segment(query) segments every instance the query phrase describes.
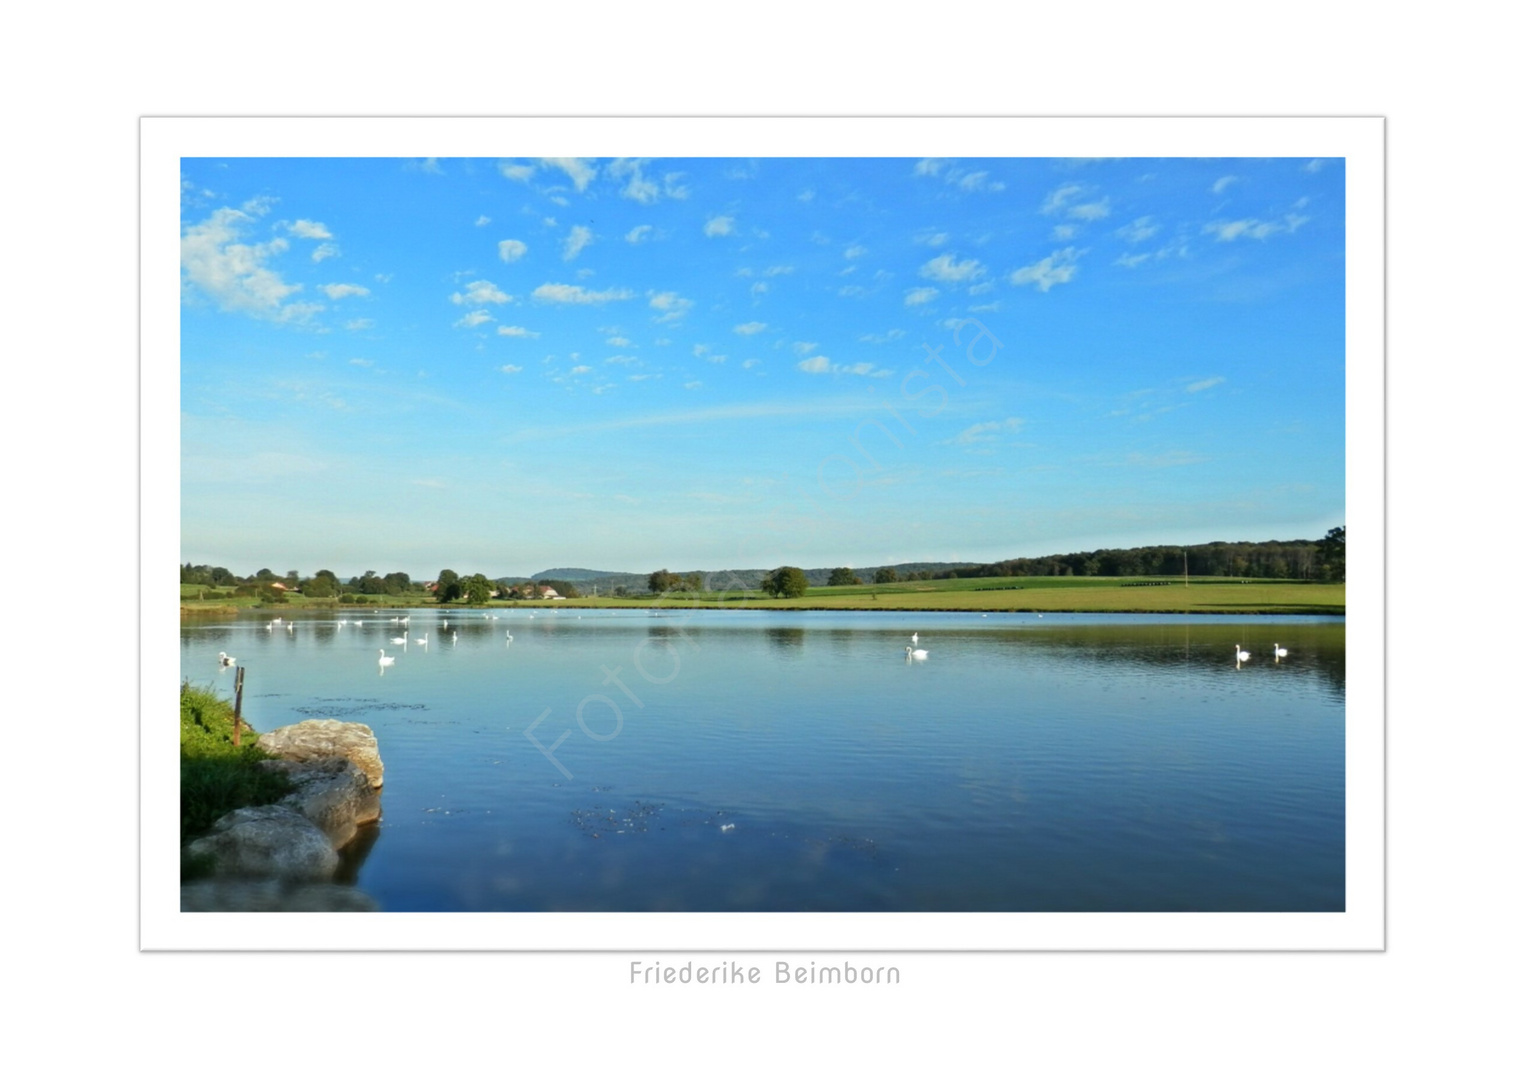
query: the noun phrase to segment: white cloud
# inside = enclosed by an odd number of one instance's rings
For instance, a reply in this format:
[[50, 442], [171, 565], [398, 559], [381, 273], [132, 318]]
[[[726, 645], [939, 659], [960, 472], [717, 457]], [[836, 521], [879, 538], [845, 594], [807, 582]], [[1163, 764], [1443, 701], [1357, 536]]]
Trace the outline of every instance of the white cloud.
[[841, 365], [833, 363], [827, 357], [819, 355], [801, 361], [796, 365], [799, 370], [811, 374], [848, 374], [864, 377], [883, 378], [892, 374], [888, 369], [876, 369], [874, 364], [867, 362], [861, 362], [851, 365]]
[[957, 445], [975, 445], [996, 443], [1004, 434], [1014, 433], [1021, 429], [1025, 422], [1023, 418], [1011, 417], [1004, 420], [979, 423], [971, 426], [961, 432], [948, 442]]
[[536, 171], [536, 165], [531, 163], [518, 163], [510, 161], [499, 162], [499, 170], [506, 178], [520, 182], [528, 183]]
[[899, 329], [893, 329], [884, 334], [864, 334], [858, 340], [865, 343], [885, 344], [904, 338], [906, 331]]
[[974, 279], [984, 274], [984, 267], [975, 258], [958, 263], [953, 254], [947, 252], [928, 261], [919, 270], [920, 276], [941, 282], [956, 283]]
[[1307, 216], [1290, 213], [1285, 215], [1283, 221], [1267, 221], [1251, 218], [1228, 222], [1224, 221], [1211, 222], [1202, 228], [1204, 233], [1215, 235], [1217, 241], [1227, 242], [1242, 238], [1263, 240], [1270, 236], [1282, 233], [1292, 233], [1311, 219]]
[[630, 230], [625, 236], [626, 242], [635, 244], [642, 242], [652, 234], [653, 230], [653, 226], [649, 225], [639, 225]]
[[693, 301], [681, 297], [675, 292], [649, 292], [650, 307], [664, 313], [656, 320], [660, 322], [667, 322], [676, 321], [683, 318], [693, 305]]
[[929, 302], [939, 295], [939, 289], [928, 287], [907, 290], [903, 303], [910, 306], [923, 304]]
[[750, 286], [750, 295], [760, 295], [769, 292], [769, 284], [765, 282], [757, 282]]
[[639, 374], [634, 374], [627, 377], [629, 381], [643, 381], [651, 379], [661, 379], [661, 373], [643, 373]]
[[572, 260], [586, 247], [592, 242], [594, 237], [592, 231], [585, 226], [575, 225], [571, 229], [564, 241], [563, 256], [564, 261]]
[[1110, 200], [1105, 197], [1095, 202], [1076, 205], [1069, 208], [1067, 212], [1069, 217], [1081, 220], [1090, 221], [1099, 220], [1110, 215]]
[[507, 263], [514, 262], [527, 253], [528, 247], [525, 243], [517, 239], [503, 239], [498, 244], [498, 253], [501, 260]]
[[634, 294], [629, 290], [617, 288], [608, 289], [601, 292], [586, 290], [582, 286], [549, 283], [536, 287], [531, 296], [538, 301], [560, 303], [597, 304], [609, 301], [630, 299]]
[[1119, 265], [1128, 268], [1134, 268], [1149, 260], [1152, 256], [1146, 253], [1134, 255], [1122, 255], [1115, 261], [1115, 265]]
[[1159, 226], [1155, 224], [1150, 216], [1144, 216], [1136, 219], [1128, 225], [1122, 227], [1116, 231], [1116, 235], [1131, 243], [1139, 243], [1156, 234], [1159, 230]]
[[640, 362], [636, 357], [627, 355], [616, 355], [607, 358], [606, 363], [622, 365], [627, 365]]
[[332, 300], [338, 300], [348, 296], [368, 296], [370, 291], [366, 287], [353, 284], [333, 283], [323, 285], [318, 288]]
[[794, 351], [799, 355], [805, 355], [818, 349], [818, 343], [814, 342], [798, 341], [793, 344]]
[[313, 251], [311, 257], [315, 263], [321, 262], [325, 259], [340, 256], [340, 250], [338, 246], [332, 243], [325, 243], [318, 245]]
[[861, 245], [854, 245], [845, 250], [844, 254], [844, 258], [852, 260], [861, 258], [869, 253], [869, 249]]
[[459, 292], [452, 294], [451, 299], [453, 303], [460, 305], [493, 303], [498, 304], [509, 302], [512, 298], [497, 287], [494, 283], [484, 280], [469, 283], [466, 293]]
[[732, 216], [716, 215], [707, 220], [704, 227], [704, 234], [708, 237], [716, 237], [733, 235], [735, 220]]
[[375, 326], [375, 321], [367, 318], [359, 318], [347, 321], [344, 325], [344, 328], [349, 331], [362, 331], [370, 329]]
[[351, 365], [363, 367], [370, 367], [374, 366], [374, 362], [368, 359], [358, 358], [352, 358], [347, 362]]
[[775, 265], [769, 267], [762, 272], [764, 277], [772, 277], [794, 273], [794, 266], [779, 265]]
[[305, 219], [300, 219], [287, 227], [292, 235], [307, 239], [329, 240], [334, 238], [323, 224]]
[[492, 316], [485, 310], [477, 310], [466, 315], [452, 325], [456, 327], [473, 328], [489, 321], [494, 321]]
[[1228, 175], [1217, 179], [1210, 189], [1213, 194], [1220, 195], [1234, 183], [1239, 181], [1239, 177], [1232, 175]]
[[935, 232], [930, 234], [920, 234], [914, 238], [916, 242], [935, 247], [943, 246], [949, 239], [949, 234], [946, 232]]
[[681, 172], [664, 174], [664, 194], [673, 199], [682, 200], [689, 198], [690, 190], [679, 182], [685, 174]]
[[1073, 239], [1078, 231], [1076, 226], [1071, 225], [1057, 224], [1052, 231], [1052, 239], [1059, 241], [1064, 241]]
[[1041, 213], [1049, 215], [1062, 211], [1070, 201], [1084, 192], [1083, 186], [1078, 184], [1066, 184], [1052, 191], [1047, 197], [1041, 207]]
[[643, 166], [649, 163], [647, 159], [623, 159], [614, 160], [607, 168], [607, 174], [616, 179], [626, 179], [627, 183], [620, 193], [624, 197], [645, 204], [656, 202], [660, 196], [659, 184], [643, 176]]
[[1197, 393], [1225, 382], [1225, 378], [1220, 376], [1216, 376], [1189, 384], [1185, 389], [1189, 393]]
[[985, 171], [968, 171], [954, 165], [947, 159], [928, 158], [918, 162], [914, 169], [913, 176], [918, 177], [943, 178], [946, 183], [953, 185], [966, 192], [1000, 192], [1006, 188], [1003, 182], [989, 179], [989, 173]]
[[871, 294], [870, 290], [864, 287], [856, 285], [850, 285], [839, 288], [838, 295], [842, 297], [858, 297], [867, 296]]
[[741, 324], [734, 327], [734, 332], [743, 335], [752, 335], [757, 334], [767, 329], [767, 324], [762, 322], [754, 321]]
[[595, 177], [596, 171], [589, 159], [579, 158], [541, 158], [541, 164], [559, 169], [566, 173], [578, 192], [583, 192]]
[[574, 375], [578, 375], [590, 373], [594, 369], [588, 365], [578, 365], [571, 369], [570, 374]]
[[1005, 184], [999, 181], [988, 180], [988, 172], [978, 171], [960, 175], [957, 180], [954, 176], [948, 177], [964, 191], [998, 192], [1005, 189]]
[[[243, 231], [255, 220], [251, 213], [226, 207], [213, 212], [206, 220], [183, 229], [181, 240], [181, 266], [184, 283], [207, 295], [222, 310], [282, 321], [301, 321], [322, 308], [315, 304], [282, 303], [291, 295], [300, 291], [302, 286], [285, 282], [279, 274], [265, 264], [288, 249], [288, 241], [278, 237], [266, 243], [248, 244], [242, 242]], [[252, 201], [245, 208], [256, 214], [266, 212], [269, 203]]]
[[1055, 252], [1035, 263], [1015, 271], [1009, 275], [1009, 282], [1016, 285], [1034, 284], [1041, 292], [1048, 292], [1052, 286], [1068, 282], [1074, 277], [1078, 269], [1077, 261], [1082, 253], [1074, 248], [1069, 247]]
[[485, 215], [480, 215], [474, 223], [476, 227], [483, 227], [490, 223], [492, 219]]
[[1302, 170], [1309, 173], [1315, 173], [1321, 170], [1324, 164], [1323, 159], [1313, 159], [1301, 168]]
[[522, 338], [539, 338], [539, 332], [532, 331], [520, 326], [511, 326], [505, 325], [498, 328], [497, 333], [502, 336]]
[[690, 390], [698, 389], [702, 387], [703, 383], [697, 380], [695, 381], [690, 381], [683, 384], [685, 389]]
[[760, 365], [761, 361], [751, 358], [742, 362], [741, 367], [746, 370], [750, 370]]
[[630, 340], [622, 336], [617, 335], [607, 338], [606, 344], [620, 348], [628, 347], [632, 344]]
[[507, 374], [515, 374], [520, 372], [523, 370], [522, 366], [511, 364], [504, 364], [498, 370]]

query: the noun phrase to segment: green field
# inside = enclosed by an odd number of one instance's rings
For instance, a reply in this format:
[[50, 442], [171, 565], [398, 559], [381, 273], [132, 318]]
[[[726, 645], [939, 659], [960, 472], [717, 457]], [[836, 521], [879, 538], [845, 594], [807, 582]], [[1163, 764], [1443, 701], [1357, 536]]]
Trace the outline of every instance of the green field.
[[[488, 608], [638, 608], [669, 607], [855, 610], [1050, 611], [1180, 613], [1305, 614], [1345, 614], [1345, 585], [1269, 579], [1190, 578], [1186, 586], [1181, 578], [1029, 577], [1025, 578], [975, 578], [901, 582], [893, 584], [811, 588], [803, 598], [775, 600], [758, 591], [672, 593], [662, 596], [580, 598], [555, 602], [491, 602]], [[260, 605], [255, 598], [207, 597], [198, 601], [197, 594], [218, 591], [194, 586], [181, 586], [182, 614], [217, 613]], [[288, 603], [262, 608], [270, 612], [355, 609], [331, 600], [308, 601], [293, 595]], [[412, 594], [394, 597], [376, 597], [370, 606], [437, 606], [430, 597]]]

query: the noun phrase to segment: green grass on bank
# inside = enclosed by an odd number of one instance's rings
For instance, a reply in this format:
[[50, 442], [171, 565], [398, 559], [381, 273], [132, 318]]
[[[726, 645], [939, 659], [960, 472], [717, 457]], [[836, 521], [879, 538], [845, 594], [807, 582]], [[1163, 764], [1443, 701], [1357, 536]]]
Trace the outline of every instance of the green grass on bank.
[[[232, 745], [233, 706], [209, 691], [183, 683], [181, 689], [181, 844], [208, 830], [221, 816], [239, 807], [274, 803], [293, 789], [284, 774], [259, 768], [257, 763], [270, 757], [256, 745], [256, 734], [245, 724], [239, 748]], [[193, 876], [198, 868], [183, 867], [183, 876]]]
[[[1146, 613], [1345, 614], [1345, 584], [1276, 579], [1240, 579], [1213, 577], [1172, 578], [1141, 577], [1014, 577], [1006, 578], [959, 578], [886, 584], [811, 588], [804, 597], [778, 601], [755, 589], [671, 593], [664, 596], [588, 597], [552, 602], [494, 601], [480, 608], [634, 608], [669, 607], [857, 610], [1064, 611]], [[201, 589], [208, 596], [197, 600], [198, 586], [181, 586], [183, 616], [229, 614], [253, 606], [271, 614], [314, 614], [326, 611], [355, 611], [358, 607], [331, 600], [290, 596], [287, 603], [262, 606], [257, 598], [210, 594], [221, 590]], [[469, 606], [458, 603], [442, 606], [424, 594], [372, 597], [364, 607], [424, 607], [460, 610]]]

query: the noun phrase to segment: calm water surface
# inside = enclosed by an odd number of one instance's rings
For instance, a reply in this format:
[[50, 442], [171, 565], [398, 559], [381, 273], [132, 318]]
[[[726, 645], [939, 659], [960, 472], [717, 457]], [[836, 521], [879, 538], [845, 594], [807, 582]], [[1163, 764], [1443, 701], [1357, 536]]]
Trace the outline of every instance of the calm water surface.
[[[295, 630], [266, 629], [269, 614], [182, 626], [182, 676], [231, 696], [232, 673], [217, 669], [220, 649], [246, 667], [245, 716], [261, 731], [319, 716], [364, 722], [376, 732], [386, 769], [382, 820], [351, 851], [353, 880], [389, 910], [1324, 911], [1344, 908], [1344, 622], [1338, 618], [995, 614], [556, 611], [441, 614], [416, 611], [367, 611], [360, 623], [295, 616]], [[914, 630], [928, 659], [909, 662], [904, 651]], [[407, 647], [390, 643], [405, 629], [390, 619], [408, 613]], [[1253, 657], [1237, 668], [1232, 648], [1239, 642]], [[379, 668], [379, 648], [398, 659]], [[1275, 664], [1275, 641], [1290, 651]]]

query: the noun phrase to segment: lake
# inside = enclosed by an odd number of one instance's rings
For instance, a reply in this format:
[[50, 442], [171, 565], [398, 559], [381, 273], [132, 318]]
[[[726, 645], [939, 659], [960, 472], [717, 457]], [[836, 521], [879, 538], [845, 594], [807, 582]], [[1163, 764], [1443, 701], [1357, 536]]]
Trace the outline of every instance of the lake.
[[[676, 612], [504, 609], [493, 611], [382, 610], [293, 619], [267, 630], [271, 612], [181, 624], [181, 676], [232, 697], [233, 672], [217, 667], [220, 649], [246, 668], [244, 715], [261, 732], [312, 717], [359, 721], [375, 730], [385, 767], [382, 821], [354, 844], [345, 873], [389, 911], [1343, 911], [1345, 891], [1345, 624], [1341, 618], [997, 613]], [[926, 659], [907, 658], [913, 632]], [[1252, 656], [1237, 666], [1236, 644]]]

